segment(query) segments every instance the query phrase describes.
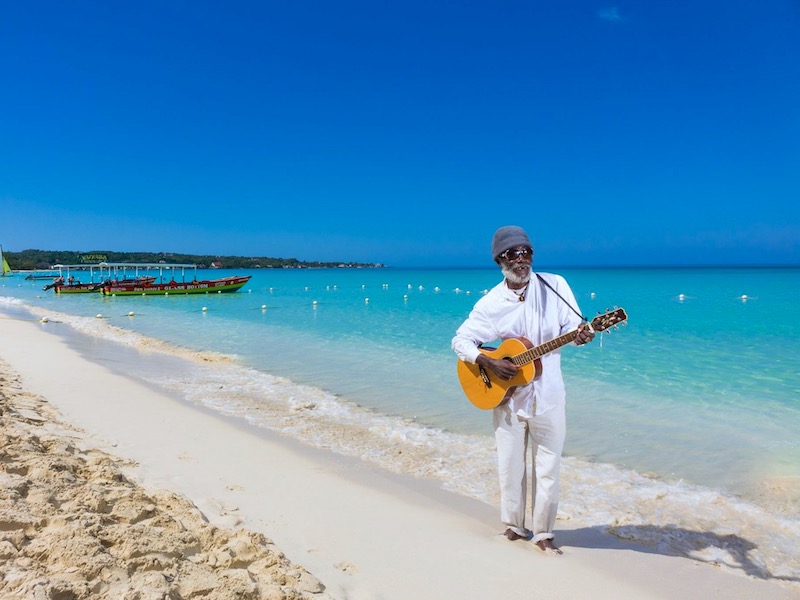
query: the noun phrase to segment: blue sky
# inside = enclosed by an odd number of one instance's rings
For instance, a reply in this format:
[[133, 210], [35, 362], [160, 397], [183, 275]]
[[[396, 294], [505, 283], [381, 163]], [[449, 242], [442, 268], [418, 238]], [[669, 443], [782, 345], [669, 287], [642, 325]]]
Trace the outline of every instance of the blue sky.
[[491, 266], [490, 240], [495, 227], [515, 223], [526, 228], [534, 241], [537, 265], [800, 264], [800, 4], [795, 0], [670, 2], [479, 2], [474, 0], [190, 2], [27, 2], [0, 3], [0, 243], [6, 249], [157, 251], [378, 262], [394, 266]]

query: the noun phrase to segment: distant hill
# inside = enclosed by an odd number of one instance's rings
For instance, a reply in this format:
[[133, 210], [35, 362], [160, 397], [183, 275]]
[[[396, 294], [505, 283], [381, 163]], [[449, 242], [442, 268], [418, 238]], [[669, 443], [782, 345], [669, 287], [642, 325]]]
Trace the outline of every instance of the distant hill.
[[100, 262], [155, 263], [185, 263], [195, 264], [202, 268], [221, 268], [225, 269], [250, 268], [382, 268], [384, 264], [376, 263], [301, 261], [291, 258], [250, 257], [162, 253], [95, 251], [87, 252], [57, 251], [29, 249], [18, 252], [4, 251], [4, 255], [13, 270], [49, 269], [55, 264], [96, 264]]

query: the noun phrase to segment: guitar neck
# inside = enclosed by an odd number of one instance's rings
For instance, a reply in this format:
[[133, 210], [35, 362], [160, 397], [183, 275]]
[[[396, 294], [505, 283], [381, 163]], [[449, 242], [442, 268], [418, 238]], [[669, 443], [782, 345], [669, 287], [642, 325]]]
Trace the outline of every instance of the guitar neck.
[[[511, 357], [511, 361], [518, 366], [523, 366], [536, 360], [542, 356], [551, 352], [575, 340], [578, 333], [578, 328], [554, 339], [529, 349], [517, 355]], [[628, 317], [624, 309], [620, 308], [616, 308], [615, 310], [596, 317], [588, 324], [591, 331], [596, 332], [602, 332], [620, 323], [624, 323]]]
[[565, 345], [574, 341], [577, 336], [578, 330], [576, 329], [547, 342], [529, 349], [513, 357], [512, 362], [518, 366], [521, 366], [530, 363], [544, 355], [556, 350]]

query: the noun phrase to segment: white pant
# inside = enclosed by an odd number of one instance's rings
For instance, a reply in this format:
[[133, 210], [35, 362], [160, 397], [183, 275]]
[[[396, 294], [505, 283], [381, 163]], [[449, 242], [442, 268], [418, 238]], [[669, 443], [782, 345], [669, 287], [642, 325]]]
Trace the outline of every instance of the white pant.
[[532, 529], [534, 542], [544, 539], [552, 539], [558, 506], [560, 463], [566, 432], [565, 406], [554, 408], [529, 419], [518, 416], [506, 404], [492, 410], [498, 458], [498, 467], [501, 495], [501, 520], [506, 526], [522, 536], [526, 536], [525, 519], [527, 496], [527, 451], [529, 438], [531, 443], [533, 484]]

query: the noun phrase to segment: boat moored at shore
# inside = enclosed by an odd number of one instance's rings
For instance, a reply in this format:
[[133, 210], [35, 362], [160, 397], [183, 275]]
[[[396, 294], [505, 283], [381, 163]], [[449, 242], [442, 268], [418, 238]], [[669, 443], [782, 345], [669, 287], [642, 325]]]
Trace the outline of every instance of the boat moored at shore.
[[[199, 280], [197, 276], [197, 264], [145, 263], [112, 263], [104, 262], [90, 265], [56, 265], [52, 268], [60, 273], [53, 282], [43, 287], [44, 290], [54, 289], [56, 293], [100, 293], [107, 296], [126, 295], [179, 295], [209, 293], [226, 293], [238, 291], [250, 280], [251, 276], [236, 276]], [[89, 271], [90, 282], [80, 282], [73, 273]]]
[[25, 277], [26, 280], [47, 280], [54, 281], [60, 275], [50, 270], [35, 270], [28, 273]]
[[52, 288], [57, 293], [61, 294], [84, 293], [97, 293], [101, 292], [104, 285], [112, 281], [118, 284], [146, 284], [154, 282], [156, 278], [155, 276], [144, 276], [138, 278], [119, 280], [109, 280], [98, 282], [82, 283], [74, 281], [64, 281], [63, 277], [56, 277], [53, 283], [42, 287], [45, 291]]
[[228, 293], [238, 291], [250, 280], [251, 276], [241, 276], [227, 277], [210, 280], [196, 280], [180, 282], [173, 280], [167, 283], [122, 283], [106, 282], [101, 288], [101, 293], [107, 296], [154, 295], [179, 295], [209, 293]]
[[[59, 294], [90, 293], [99, 293], [103, 284], [110, 280], [127, 283], [146, 282], [153, 282], [157, 278], [148, 274], [142, 275], [137, 265], [130, 265], [123, 263], [98, 263], [96, 264], [84, 264], [68, 265], [58, 264], [53, 266], [51, 271], [57, 271], [56, 275], [52, 276], [52, 282], [42, 287], [43, 291], [52, 289]], [[89, 281], [81, 281], [81, 277], [85, 276], [88, 272]], [[128, 268], [134, 272], [132, 278], [128, 274]]]

